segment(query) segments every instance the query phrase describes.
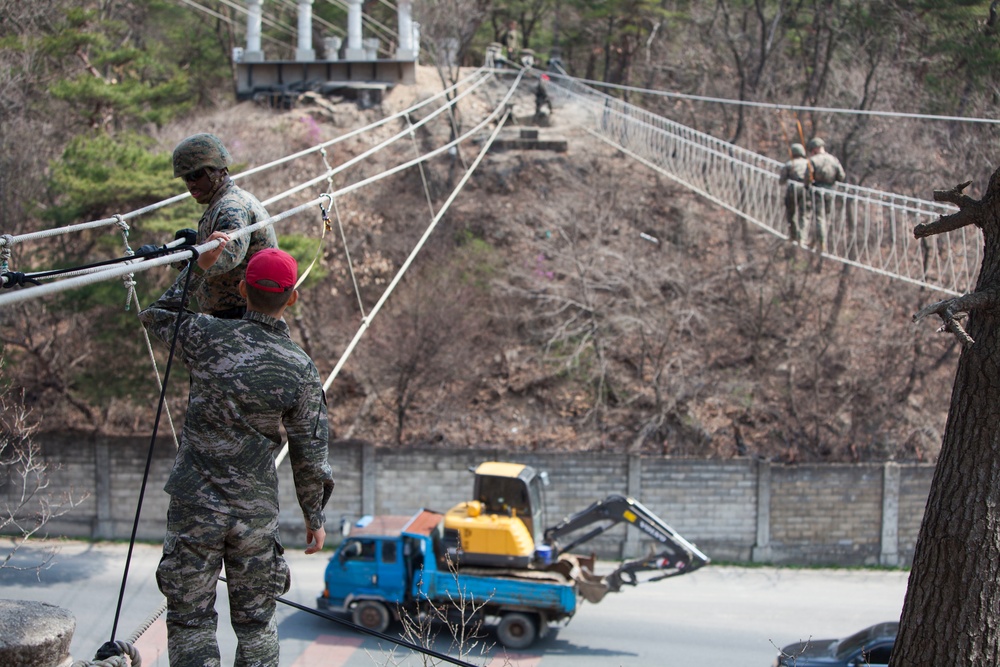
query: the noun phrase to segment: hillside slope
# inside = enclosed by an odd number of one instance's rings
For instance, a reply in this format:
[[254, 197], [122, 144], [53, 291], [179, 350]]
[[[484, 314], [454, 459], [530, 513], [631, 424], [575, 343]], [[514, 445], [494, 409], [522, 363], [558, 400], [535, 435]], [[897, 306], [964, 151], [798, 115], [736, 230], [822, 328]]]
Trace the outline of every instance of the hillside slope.
[[[574, 108], [558, 104], [543, 135], [567, 138], [568, 152], [510, 150], [490, 153], [444, 218], [428, 245], [331, 388], [330, 415], [337, 436], [367, 439], [381, 444], [564, 449], [609, 449], [677, 456], [722, 457], [751, 455], [788, 461], [927, 460], [935, 455], [946, 416], [947, 390], [958, 351], [929, 325], [912, 325], [910, 315], [936, 296], [888, 279], [819, 259], [751, 226], [616, 152], [573, 125]], [[444, 158], [343, 198], [337, 206], [366, 308], [370, 308], [428, 223], [428, 192], [436, 210], [463, 169], [460, 162]], [[366, 124], [441, 88], [432, 70], [422, 69], [418, 85], [391, 90], [380, 109], [362, 111], [348, 101], [276, 112], [246, 104], [165, 130], [160, 140], [165, 149], [192, 131], [214, 131], [227, 138], [238, 159], [256, 165]], [[333, 233], [327, 235], [320, 277], [311, 280], [292, 327], [326, 376], [352, 337], [361, 318], [343, 247]], [[280, 176], [254, 177], [246, 186], [263, 199], [315, 174], [292, 166]], [[278, 232], [316, 238], [316, 221], [310, 217]], [[533, 99], [526, 89], [513, 109], [522, 122], [533, 113]], [[348, 141], [332, 153], [337, 164], [368, 147]], [[374, 174], [385, 167], [376, 154], [359, 171]], [[497, 98], [483, 95], [466, 106], [494, 104]], [[479, 146], [465, 146], [462, 152], [466, 164]]]

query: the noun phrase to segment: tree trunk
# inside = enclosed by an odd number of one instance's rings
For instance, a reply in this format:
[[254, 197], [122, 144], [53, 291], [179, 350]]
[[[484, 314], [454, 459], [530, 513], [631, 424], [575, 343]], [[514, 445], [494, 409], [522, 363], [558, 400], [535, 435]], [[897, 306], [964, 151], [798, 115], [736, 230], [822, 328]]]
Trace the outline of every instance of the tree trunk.
[[961, 333], [953, 315], [967, 311], [969, 340], [960, 357], [954, 383], [948, 420], [917, 544], [902, 615], [899, 635], [890, 665], [912, 667], [950, 665], [1000, 665], [1000, 441], [997, 417], [1000, 401], [1000, 245], [1000, 169], [992, 175], [986, 194], [980, 202], [961, 194], [964, 185], [949, 191], [935, 192], [935, 200], [955, 202], [961, 211], [915, 229], [917, 238], [974, 224], [982, 229], [985, 243], [983, 261], [975, 292], [926, 307], [916, 318], [933, 313], [940, 315], [950, 331]]

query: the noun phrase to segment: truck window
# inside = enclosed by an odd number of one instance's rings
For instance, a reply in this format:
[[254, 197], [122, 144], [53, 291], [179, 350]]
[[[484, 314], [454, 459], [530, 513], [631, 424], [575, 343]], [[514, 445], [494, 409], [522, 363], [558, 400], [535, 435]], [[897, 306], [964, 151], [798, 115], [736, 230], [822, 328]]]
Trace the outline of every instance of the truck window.
[[357, 560], [374, 561], [376, 553], [376, 545], [374, 541], [368, 540], [357, 540], [345, 546], [342, 552], [343, 560]]
[[395, 542], [384, 542], [382, 546], [382, 563], [395, 563], [397, 560], [397, 546]]

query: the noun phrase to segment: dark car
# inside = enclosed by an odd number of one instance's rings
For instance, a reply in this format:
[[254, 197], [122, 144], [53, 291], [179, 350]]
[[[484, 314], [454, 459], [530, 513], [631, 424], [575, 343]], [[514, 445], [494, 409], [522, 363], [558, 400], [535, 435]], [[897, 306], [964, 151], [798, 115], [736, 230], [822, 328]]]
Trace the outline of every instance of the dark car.
[[884, 622], [869, 627], [843, 639], [813, 639], [788, 645], [783, 648], [774, 663], [774, 667], [877, 667], [887, 665], [896, 639], [899, 624], [895, 622]]

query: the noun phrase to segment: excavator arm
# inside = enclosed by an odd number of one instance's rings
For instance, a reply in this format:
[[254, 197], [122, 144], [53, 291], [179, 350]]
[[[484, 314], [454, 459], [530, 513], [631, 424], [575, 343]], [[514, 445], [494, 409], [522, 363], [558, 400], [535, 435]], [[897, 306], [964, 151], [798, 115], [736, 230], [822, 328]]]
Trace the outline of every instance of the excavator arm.
[[[545, 543], [552, 548], [553, 556], [568, 552], [579, 545], [592, 539], [623, 522], [630, 524], [659, 543], [647, 556], [622, 563], [615, 571], [601, 578], [602, 583], [612, 592], [618, 592], [624, 584], [633, 585], [639, 584], [638, 572], [657, 572], [643, 581], [654, 581], [691, 572], [710, 562], [709, 558], [657, 516], [635, 499], [615, 494], [596, 502], [544, 531]], [[591, 527], [586, 533], [578, 534], [581, 530]]]

